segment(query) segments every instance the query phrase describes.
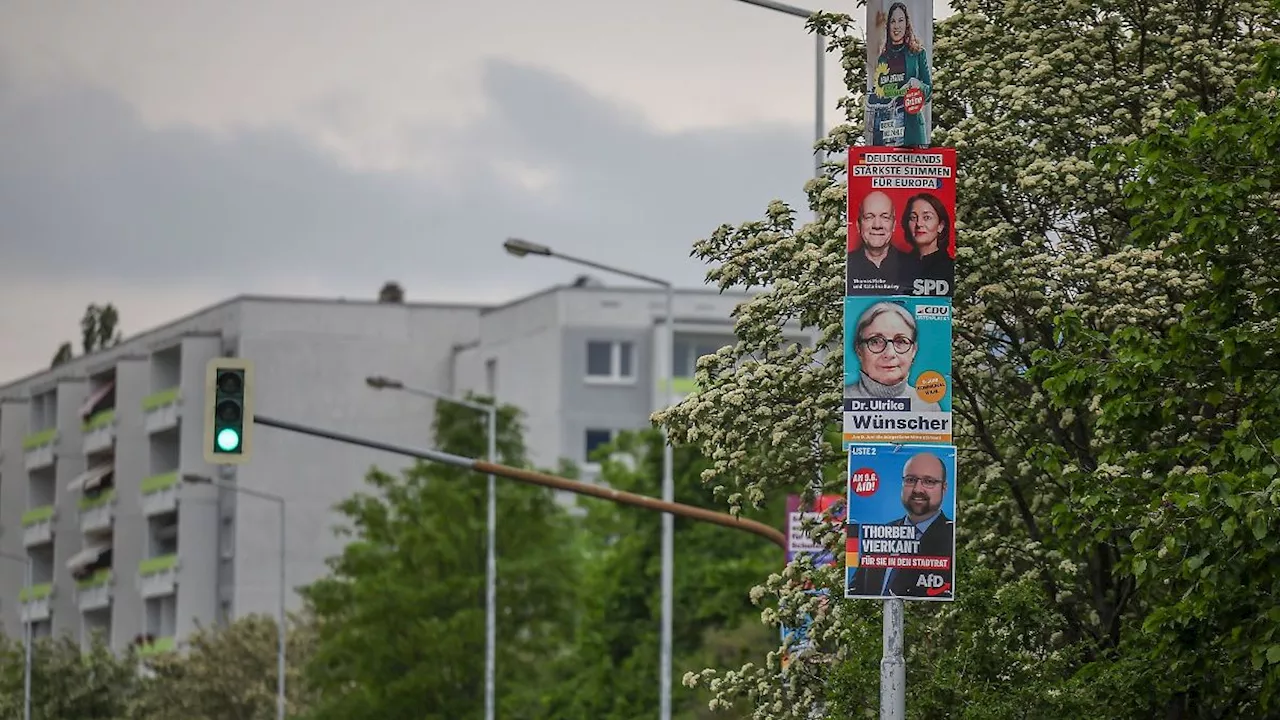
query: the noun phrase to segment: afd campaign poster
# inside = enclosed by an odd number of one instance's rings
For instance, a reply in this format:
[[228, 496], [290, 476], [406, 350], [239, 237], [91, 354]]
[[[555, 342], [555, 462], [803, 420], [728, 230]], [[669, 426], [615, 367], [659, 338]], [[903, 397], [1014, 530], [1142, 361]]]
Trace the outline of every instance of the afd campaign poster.
[[956, 243], [956, 153], [954, 148], [915, 150], [863, 146], [850, 148], [848, 162], [846, 296], [897, 295], [952, 297], [954, 290]]
[[946, 298], [878, 297], [846, 297], [844, 312], [844, 390], [843, 443], [877, 442], [952, 443], [951, 303]]
[[[815, 567], [836, 565], [836, 558], [833, 552], [818, 543], [805, 531], [804, 526], [808, 521], [827, 522], [844, 527], [846, 497], [841, 494], [824, 494], [806, 506], [800, 495], [789, 495], [787, 499], [787, 545], [786, 558], [788, 565], [799, 555], [806, 554], [810, 556]], [[781, 666], [784, 671], [789, 667], [791, 660], [810, 649], [813, 645], [808, 633], [812, 620], [811, 616], [806, 616], [799, 627], [780, 626]], [[805, 589], [805, 594], [822, 596], [820, 602], [826, 602], [828, 594], [825, 589], [816, 589], [810, 586]]]
[[866, 57], [867, 97], [865, 118], [867, 144], [900, 147], [920, 147], [930, 145], [932, 97], [931, 61], [933, 53], [933, 0], [866, 0]]
[[951, 446], [896, 445], [867, 444], [848, 447], [848, 497], [846, 533], [846, 597], [853, 599], [906, 599], [928, 601], [954, 601], [956, 477], [955, 448]]

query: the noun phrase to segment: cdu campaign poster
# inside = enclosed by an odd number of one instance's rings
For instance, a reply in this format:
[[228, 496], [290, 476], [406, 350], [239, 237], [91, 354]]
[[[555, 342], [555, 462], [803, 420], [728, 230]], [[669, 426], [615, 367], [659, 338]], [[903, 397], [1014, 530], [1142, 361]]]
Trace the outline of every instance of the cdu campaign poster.
[[906, 599], [932, 601], [954, 601], [956, 477], [955, 447], [949, 446], [895, 445], [865, 444], [848, 447], [848, 491], [846, 551], [846, 597], [853, 599]]
[[[800, 495], [789, 495], [787, 499], [787, 564], [791, 563], [799, 554], [811, 555], [814, 567], [832, 566], [836, 564], [836, 558], [830, 550], [814, 541], [804, 529], [803, 525], [807, 520], [826, 521], [842, 527], [845, 516], [845, 496], [841, 494], [828, 494], [820, 496], [810, 507], [805, 508]], [[782, 646], [781, 667], [785, 672], [793, 659], [813, 647], [808, 631], [813, 619], [806, 615], [799, 627], [790, 627], [783, 624], [780, 628], [780, 638]], [[804, 592], [808, 595], [820, 595], [825, 604], [828, 594], [826, 590], [807, 587]]]
[[866, 0], [866, 58], [867, 96], [865, 118], [867, 144], [876, 146], [919, 147], [930, 145], [932, 94], [931, 62], [933, 51], [933, 0]]
[[844, 386], [843, 443], [883, 442], [952, 443], [951, 303], [947, 298], [879, 297], [846, 297], [844, 312]]
[[850, 147], [848, 161], [848, 228], [847, 233], [846, 296], [899, 295], [952, 297], [954, 290], [956, 243], [956, 151], [952, 148], [913, 150], [876, 147]]

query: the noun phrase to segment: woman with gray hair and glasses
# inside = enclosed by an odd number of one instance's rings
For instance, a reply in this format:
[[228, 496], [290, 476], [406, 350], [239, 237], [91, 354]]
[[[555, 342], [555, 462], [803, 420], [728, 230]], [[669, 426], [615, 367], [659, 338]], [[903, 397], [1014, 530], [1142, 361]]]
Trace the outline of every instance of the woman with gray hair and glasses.
[[859, 318], [854, 331], [853, 348], [858, 359], [860, 372], [856, 382], [845, 386], [844, 396], [848, 398], [871, 399], [909, 398], [911, 412], [938, 412], [942, 410], [938, 403], [924, 401], [909, 382], [912, 364], [917, 354], [917, 325], [914, 317], [907, 309], [897, 303], [883, 301], [870, 305]]

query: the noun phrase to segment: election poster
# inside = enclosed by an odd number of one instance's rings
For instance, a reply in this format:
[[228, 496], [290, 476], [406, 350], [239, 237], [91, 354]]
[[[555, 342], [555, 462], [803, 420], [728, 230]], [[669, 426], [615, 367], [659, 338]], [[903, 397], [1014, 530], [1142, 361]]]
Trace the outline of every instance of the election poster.
[[809, 533], [805, 532], [804, 525], [810, 522], [826, 522], [839, 523], [843, 521], [845, 497], [836, 493], [818, 496], [816, 501], [805, 506], [800, 495], [789, 495], [787, 499], [787, 544], [786, 558], [788, 565], [800, 554], [811, 555], [814, 566], [822, 566], [834, 563], [835, 559], [831, 552], [810, 537]]
[[848, 174], [847, 296], [898, 295], [952, 297], [954, 290], [956, 243], [956, 151], [952, 148], [906, 150], [878, 147], [853, 147], [849, 149]]
[[951, 305], [949, 299], [900, 297], [846, 297], [844, 312], [844, 353], [843, 440], [845, 444], [870, 442], [947, 444], [952, 442], [952, 420]]
[[[788, 565], [800, 554], [810, 554], [814, 567], [836, 565], [835, 554], [814, 540], [803, 528], [809, 521], [830, 522], [842, 527], [844, 522], [846, 497], [842, 494], [825, 494], [806, 506], [800, 495], [789, 495], [787, 499], [787, 546], [786, 557]], [[784, 671], [789, 667], [791, 660], [812, 647], [808, 632], [813, 617], [806, 615], [799, 627], [781, 626], [780, 630], [782, 649], [781, 666]], [[806, 595], [820, 595], [824, 602], [828, 594], [826, 590], [807, 587], [804, 591]]]
[[956, 506], [955, 447], [945, 446], [867, 444], [848, 447], [848, 499], [846, 533], [846, 597], [854, 599], [904, 599], [930, 601], [952, 601], [955, 597], [955, 510]]
[[867, 66], [866, 137], [868, 145], [898, 147], [921, 147], [930, 145], [932, 97], [931, 63], [933, 54], [933, 0], [867, 0], [866, 37]]

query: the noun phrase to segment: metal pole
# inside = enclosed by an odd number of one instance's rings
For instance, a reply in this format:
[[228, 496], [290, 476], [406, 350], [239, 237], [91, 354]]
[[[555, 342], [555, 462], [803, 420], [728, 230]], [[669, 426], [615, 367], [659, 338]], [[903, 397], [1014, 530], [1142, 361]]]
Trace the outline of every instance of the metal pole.
[[[665, 382], [664, 409], [672, 404], [674, 389], [672, 358], [674, 343], [673, 308], [674, 285], [665, 280], [558, 252], [544, 245], [517, 238], [509, 238], [504, 245], [508, 252], [520, 257], [531, 254], [558, 258], [573, 263], [598, 269], [663, 287], [665, 291], [665, 357], [659, 362]], [[672, 617], [673, 609], [674, 539], [674, 516], [664, 511], [662, 522], [661, 580], [660, 661], [660, 720], [671, 720]], [[673, 453], [667, 429], [663, 426], [662, 431], [664, 445], [662, 495], [665, 503], [674, 504]], [[766, 0], [742, 0], [776, 10], [801, 12], [795, 8]]]
[[286, 613], [285, 609], [286, 601], [286, 527], [285, 503], [282, 498], [278, 500], [279, 518], [279, 586], [278, 609], [278, 670], [277, 693], [277, 720], [284, 720], [286, 713]]
[[[816, 49], [815, 128], [815, 144], [823, 141], [825, 136], [824, 106], [825, 84], [825, 37], [820, 33], [815, 34]], [[822, 173], [822, 166], [825, 159], [825, 151], [815, 148], [815, 177], [820, 177]]]
[[905, 697], [906, 669], [903, 651], [904, 645], [904, 601], [900, 599], [890, 599], [883, 602], [883, 654], [880, 666], [880, 720], [905, 720]]
[[[31, 690], [33, 633], [32, 622], [24, 619], [24, 720], [31, 720], [32, 704]], [[33, 584], [33, 562], [29, 555], [26, 559], [25, 576], [25, 587], [30, 588]]]
[[[24, 651], [24, 671], [23, 682], [24, 686], [23, 713], [24, 720], [31, 720], [31, 687], [33, 634], [31, 622], [23, 619], [22, 614], [22, 591], [18, 593], [19, 601], [19, 620], [23, 625]], [[29, 590], [33, 584], [33, 561], [29, 555], [18, 555], [0, 551], [0, 557], [11, 560], [24, 563], [24, 579], [23, 588]]]
[[[485, 720], [495, 720], [496, 634], [496, 490], [495, 475], [490, 472], [487, 476], [488, 507], [487, 512], [486, 604], [485, 706]], [[488, 410], [488, 439], [487, 458], [490, 463], [496, 463], [496, 434], [497, 430], [496, 417], [496, 407], [490, 406]]]
[[286, 586], [286, 501], [282, 496], [242, 487], [236, 484], [201, 475], [191, 474], [184, 474], [180, 477], [183, 482], [195, 484], [208, 484], [223, 490], [243, 494], [276, 503], [279, 509], [279, 581], [277, 617], [277, 665], [278, 669], [277, 688], [277, 720], [284, 720], [286, 709], [286, 626], [285, 622]]
[[[484, 698], [485, 720], [494, 720], [496, 711], [496, 487], [495, 477], [491, 472], [488, 476], [486, 573], [486, 621]], [[496, 464], [496, 448], [497, 416], [496, 397], [489, 406], [473, 402], [432, 390], [407, 386], [399, 380], [382, 376], [371, 376], [366, 378], [366, 384], [375, 389], [393, 389], [439, 401], [450, 402], [488, 415], [488, 460], [490, 464]]]
[[[671, 720], [671, 705], [674, 579], [674, 516], [666, 512], [662, 516], [662, 559], [661, 572], [662, 602], [660, 667], [660, 720]], [[661, 365], [664, 378], [664, 409], [672, 404], [674, 395], [673, 366], [674, 338], [673, 316], [674, 292], [671, 285], [666, 285], [664, 330], [665, 344]], [[664, 452], [663, 459], [662, 500], [674, 503], [673, 450], [665, 425], [663, 431]]]

